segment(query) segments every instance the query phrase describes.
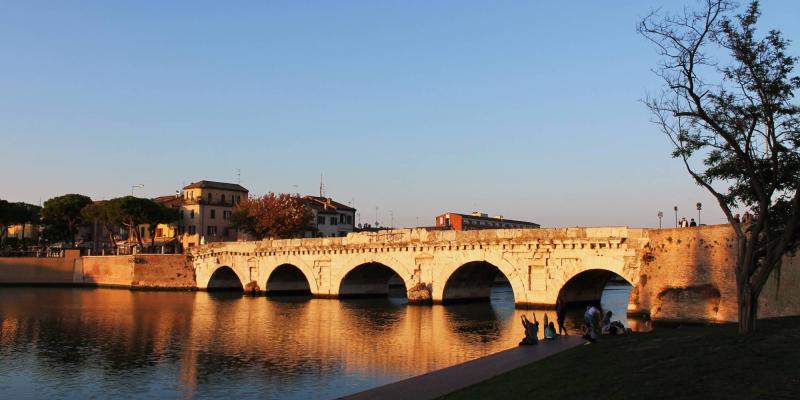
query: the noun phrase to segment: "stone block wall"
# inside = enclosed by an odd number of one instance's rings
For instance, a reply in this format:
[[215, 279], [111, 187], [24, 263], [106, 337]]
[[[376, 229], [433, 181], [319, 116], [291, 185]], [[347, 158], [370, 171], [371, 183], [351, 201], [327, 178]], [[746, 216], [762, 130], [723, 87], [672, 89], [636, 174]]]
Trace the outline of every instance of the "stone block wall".
[[134, 256], [93, 256], [91, 257], [82, 257], [83, 271], [83, 278], [81, 282], [75, 282], [87, 285], [127, 287], [131, 285], [133, 274], [132, 264], [129, 259]]
[[194, 267], [189, 257], [181, 254], [171, 255], [138, 255], [134, 256], [133, 265], [133, 277], [130, 285], [135, 288], [183, 289], [195, 289], [197, 285], [195, 279]]
[[[737, 298], [735, 278], [736, 240], [733, 230], [726, 224], [700, 227], [648, 230], [649, 243], [642, 256], [639, 282], [633, 290], [631, 298], [637, 309], [648, 310], [653, 320], [737, 321]], [[800, 266], [794, 257], [788, 256], [784, 258], [779, 290], [776, 297], [777, 280], [774, 273], [760, 298], [760, 317], [800, 314], [800, 296], [795, 292], [800, 285]]]

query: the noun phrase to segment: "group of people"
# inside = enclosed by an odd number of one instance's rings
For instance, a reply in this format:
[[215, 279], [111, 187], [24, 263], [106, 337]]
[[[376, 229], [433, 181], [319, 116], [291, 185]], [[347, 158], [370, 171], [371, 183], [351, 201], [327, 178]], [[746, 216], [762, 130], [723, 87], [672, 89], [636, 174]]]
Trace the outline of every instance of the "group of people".
[[697, 225], [696, 221], [692, 218], [688, 222], [685, 217], [682, 217], [680, 221], [679, 222], [679, 227], [696, 227]]
[[[556, 326], [552, 321], [548, 321], [548, 317], [546, 313], [544, 316], [544, 340], [552, 340], [561, 335], [566, 335], [567, 330], [565, 326], [566, 306], [559, 298], [556, 305], [556, 314], [558, 326], [558, 332], [556, 332]], [[533, 315], [533, 323], [524, 314], [520, 317], [525, 331], [525, 336], [520, 343], [520, 345], [533, 345], [538, 344], [539, 323], [534, 312]]]
[[[587, 307], [584, 316], [583, 338], [587, 340], [587, 343], [595, 343], [601, 334], [614, 335], [624, 334], [626, 331], [624, 325], [619, 321], [612, 321], [613, 312], [609, 310], [603, 313], [600, 307], [592, 305]], [[556, 311], [558, 327], [558, 333], [554, 323], [548, 320], [547, 314], [544, 315], [544, 340], [552, 340], [561, 335], [566, 335], [567, 331], [564, 325], [566, 313], [566, 305], [559, 299], [556, 306]], [[536, 345], [539, 341], [539, 322], [536, 317], [536, 313], [533, 313], [533, 323], [524, 314], [520, 317], [525, 331], [525, 336], [520, 343], [520, 345]]]

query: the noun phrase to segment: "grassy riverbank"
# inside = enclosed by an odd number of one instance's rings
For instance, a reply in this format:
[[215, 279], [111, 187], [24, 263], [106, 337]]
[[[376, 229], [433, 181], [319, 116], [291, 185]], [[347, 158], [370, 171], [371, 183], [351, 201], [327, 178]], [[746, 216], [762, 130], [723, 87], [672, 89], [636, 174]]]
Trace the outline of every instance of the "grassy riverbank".
[[592, 398], [615, 399], [635, 398], [660, 399], [686, 398], [707, 399], [800, 399], [800, 316], [759, 321], [759, 332], [746, 338], [738, 335], [736, 325], [692, 326], [658, 329], [654, 332], [618, 337], [604, 337], [599, 343], [572, 349], [446, 396], [445, 399], [527, 399], [536, 398], [549, 399]]

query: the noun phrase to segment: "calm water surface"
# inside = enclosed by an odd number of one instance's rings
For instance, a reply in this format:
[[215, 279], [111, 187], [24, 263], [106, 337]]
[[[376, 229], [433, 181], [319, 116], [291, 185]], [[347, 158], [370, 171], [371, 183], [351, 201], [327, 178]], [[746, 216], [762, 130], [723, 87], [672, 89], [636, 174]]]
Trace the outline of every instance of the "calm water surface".
[[[492, 302], [445, 306], [407, 306], [401, 298], [345, 300], [249, 297], [198, 292], [143, 292], [111, 289], [25, 288], [1, 287], [0, 300], [0, 398], [176, 398], [249, 397], [295, 399], [330, 399], [459, 363], [515, 346], [523, 335], [518, 316], [533, 311], [515, 310], [510, 287], [494, 288]], [[604, 294], [603, 304], [623, 316], [630, 289], [609, 287]], [[582, 313], [576, 310], [566, 324], [573, 329]], [[541, 321], [545, 312], [535, 312]]]

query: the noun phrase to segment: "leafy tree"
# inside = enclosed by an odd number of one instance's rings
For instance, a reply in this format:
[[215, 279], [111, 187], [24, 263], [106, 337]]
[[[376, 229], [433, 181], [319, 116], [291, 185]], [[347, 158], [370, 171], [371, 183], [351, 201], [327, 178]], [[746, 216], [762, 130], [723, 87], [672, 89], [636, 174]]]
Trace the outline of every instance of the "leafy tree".
[[2, 248], [2, 245], [7, 233], [9, 226], [14, 224], [15, 217], [12, 205], [8, 201], [0, 199], [0, 248]]
[[312, 209], [298, 196], [284, 193], [278, 194], [270, 192], [259, 198], [245, 199], [236, 205], [231, 216], [231, 221], [234, 228], [240, 229], [258, 239], [269, 238], [286, 238], [299, 237], [305, 230], [310, 230], [313, 217]]
[[141, 247], [142, 239], [139, 231], [138, 226], [144, 224], [148, 224], [153, 220], [159, 218], [160, 208], [161, 206], [153, 201], [153, 200], [131, 196], [126, 196], [109, 200], [106, 206], [106, 216], [112, 224], [125, 226], [129, 233], [129, 239], [131, 233]]
[[26, 246], [25, 229], [26, 224], [38, 224], [41, 220], [41, 207], [28, 203], [21, 202], [17, 203], [12, 203], [12, 208], [15, 209], [16, 219], [16, 223], [21, 225], [21, 242], [23, 249]]
[[[664, 84], [662, 94], [647, 98], [645, 102], [654, 117], [654, 121], [669, 138], [674, 148], [673, 157], [680, 159], [695, 182], [713, 194], [737, 236], [737, 255], [735, 269], [738, 299], [739, 332], [747, 333], [756, 329], [758, 298], [767, 280], [774, 272], [778, 278], [783, 254], [795, 249], [798, 241], [800, 206], [798, 191], [800, 184], [800, 139], [799, 108], [794, 99], [795, 92], [800, 86], [800, 78], [792, 74], [797, 58], [787, 54], [788, 44], [779, 31], [771, 30], [762, 37], [757, 36], [756, 25], [760, 14], [758, 1], [753, 1], [742, 14], [733, 16], [735, 8], [728, 0], [705, 0], [700, 11], [687, 10], [677, 15], [651, 14], [640, 23], [638, 31], [655, 45], [662, 59], [656, 72]], [[751, 209], [756, 217], [748, 222], [735, 218], [734, 209]]]
[[159, 203], [153, 202], [157, 206], [151, 208], [150, 213], [147, 217], [148, 228], [151, 240], [151, 248], [155, 243], [155, 235], [158, 224], [170, 224], [179, 221], [179, 210]]
[[108, 239], [111, 243], [113, 248], [116, 248], [116, 237], [114, 233], [116, 229], [116, 225], [109, 212], [109, 201], [97, 201], [88, 205], [81, 210], [81, 214], [85, 221], [92, 221], [93, 228], [92, 239], [94, 251], [99, 251], [98, 243], [99, 239], [99, 235], [96, 229], [97, 224], [102, 224], [108, 234]]
[[80, 212], [84, 207], [91, 203], [91, 199], [86, 196], [78, 194], [67, 194], [61, 196], [55, 197], [45, 201], [41, 213], [47, 234], [50, 238], [64, 240], [68, 242], [74, 247], [75, 243], [75, 235], [78, 227], [85, 222]]
[[9, 227], [16, 224], [22, 225], [21, 237], [25, 237], [25, 224], [34, 223], [38, 223], [40, 219], [40, 207], [30, 204], [22, 202], [11, 203], [4, 200], [0, 200], [0, 239], [5, 238]]

